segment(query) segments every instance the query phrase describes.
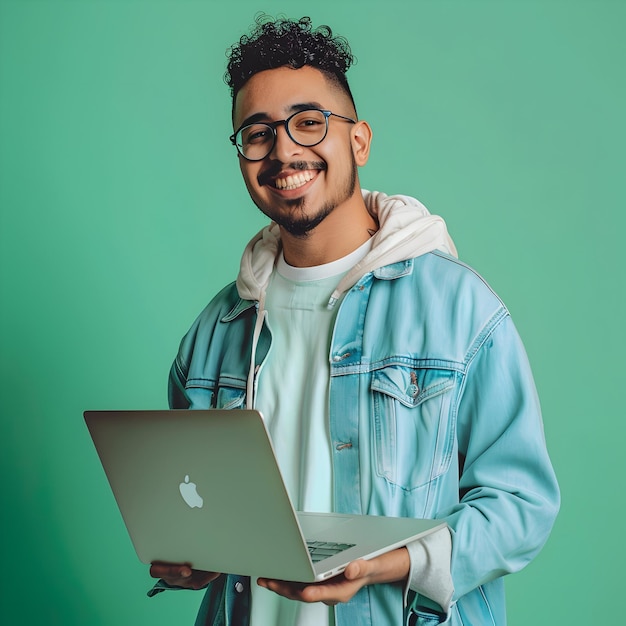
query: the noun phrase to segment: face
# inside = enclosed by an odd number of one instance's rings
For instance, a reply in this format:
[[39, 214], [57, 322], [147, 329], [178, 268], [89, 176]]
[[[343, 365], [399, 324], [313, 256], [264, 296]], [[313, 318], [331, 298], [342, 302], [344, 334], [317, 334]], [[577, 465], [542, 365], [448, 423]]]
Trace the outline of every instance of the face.
[[[365, 122], [355, 124], [330, 116], [327, 136], [320, 144], [310, 147], [300, 146], [291, 140], [283, 124], [277, 127], [276, 145], [263, 161], [249, 162], [239, 155], [240, 167], [247, 188], [253, 201], [262, 212], [294, 237], [306, 237], [333, 212], [339, 209], [345, 211], [362, 200], [358, 186], [357, 166], [365, 164], [369, 151], [369, 128]], [[260, 72], [252, 77], [237, 94], [234, 111], [234, 129], [238, 128], [249, 120], [270, 122], [285, 119], [303, 107], [325, 109], [354, 120], [356, 116], [348, 96], [316, 69], [305, 66], [299, 69], [284, 67]]]

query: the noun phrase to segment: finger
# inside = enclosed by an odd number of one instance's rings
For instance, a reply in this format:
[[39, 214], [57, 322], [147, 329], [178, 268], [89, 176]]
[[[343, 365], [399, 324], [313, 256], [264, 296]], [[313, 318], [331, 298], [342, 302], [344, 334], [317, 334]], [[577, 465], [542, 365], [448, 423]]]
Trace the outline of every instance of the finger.
[[353, 581], [361, 578], [365, 578], [370, 575], [374, 566], [373, 566], [372, 562], [361, 559], [352, 562], [347, 566], [344, 572], [345, 579]]
[[340, 602], [347, 602], [363, 585], [362, 580], [348, 581], [341, 575], [323, 582], [311, 584], [295, 583], [271, 579], [258, 579], [258, 584], [280, 595], [289, 599], [307, 603], [318, 602], [322, 602], [328, 605], [334, 605]]
[[169, 586], [193, 589], [202, 589], [221, 575], [218, 573], [192, 569], [189, 565], [185, 564], [153, 563], [150, 569], [151, 577], [163, 579]]
[[192, 574], [192, 568], [187, 564], [176, 564], [160, 562], [152, 562], [150, 569], [150, 575], [155, 578], [172, 579], [183, 579], [190, 578]]
[[260, 578], [256, 581], [259, 585], [276, 593], [292, 599], [299, 599], [302, 591], [307, 585], [303, 583], [296, 583], [274, 579]]
[[322, 596], [326, 596], [327, 593], [322, 592], [320, 588], [324, 584], [313, 584], [297, 583], [273, 579], [264, 579], [262, 578], [257, 581], [259, 585], [277, 594], [292, 600], [303, 602], [314, 602], [321, 601]]

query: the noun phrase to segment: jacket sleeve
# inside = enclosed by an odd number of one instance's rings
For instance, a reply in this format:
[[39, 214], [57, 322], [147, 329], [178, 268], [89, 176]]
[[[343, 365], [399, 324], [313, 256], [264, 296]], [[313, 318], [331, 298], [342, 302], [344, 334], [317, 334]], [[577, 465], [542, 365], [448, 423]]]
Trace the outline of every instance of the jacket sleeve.
[[459, 400], [457, 417], [460, 467], [460, 503], [444, 514], [453, 535], [451, 569], [456, 599], [477, 587], [504, 574], [520, 570], [537, 554], [549, 536], [560, 502], [558, 487], [546, 448], [539, 402], [526, 354], [510, 316], [506, 315], [470, 356], [466, 376]]
[[180, 356], [177, 356], [170, 370], [168, 381], [168, 403], [170, 409], [185, 409], [189, 408], [190, 404], [185, 392], [185, 383], [183, 374], [180, 363]]
[[227, 371], [245, 388], [245, 379], [249, 360], [250, 328], [254, 323], [254, 303], [240, 300], [233, 282], [213, 298], [196, 319], [181, 341], [176, 357], [169, 372], [168, 387], [168, 401], [171, 409], [206, 408], [214, 407], [219, 380], [222, 372]]

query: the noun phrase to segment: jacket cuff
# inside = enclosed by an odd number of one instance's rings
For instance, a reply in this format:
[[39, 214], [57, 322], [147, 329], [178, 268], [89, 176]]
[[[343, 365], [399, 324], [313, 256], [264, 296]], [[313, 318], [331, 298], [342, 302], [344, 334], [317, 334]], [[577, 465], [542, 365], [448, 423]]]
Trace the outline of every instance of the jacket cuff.
[[[152, 597], [164, 591], [171, 590], [191, 590], [185, 587], [173, 586], [168, 584], [161, 578], [147, 593], [147, 597]], [[205, 589], [208, 587], [208, 583], [207, 585], [200, 589]]]
[[441, 529], [407, 545], [410, 559], [410, 570], [404, 597], [406, 607], [408, 592], [411, 590], [433, 602], [446, 616], [449, 612], [454, 591], [454, 587], [451, 575], [452, 538], [448, 527]]

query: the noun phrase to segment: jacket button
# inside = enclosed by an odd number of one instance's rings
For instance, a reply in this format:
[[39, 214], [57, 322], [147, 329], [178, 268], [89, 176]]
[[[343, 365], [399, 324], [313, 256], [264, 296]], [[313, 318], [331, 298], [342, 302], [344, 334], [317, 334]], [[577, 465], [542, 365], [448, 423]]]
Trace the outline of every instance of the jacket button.
[[418, 394], [419, 393], [419, 389], [418, 385], [414, 384], [410, 384], [407, 390], [407, 394], [412, 397], [415, 398]]
[[237, 593], [242, 593], [244, 589], [244, 586], [242, 582], [238, 581], [237, 581], [234, 586], [235, 589]]

